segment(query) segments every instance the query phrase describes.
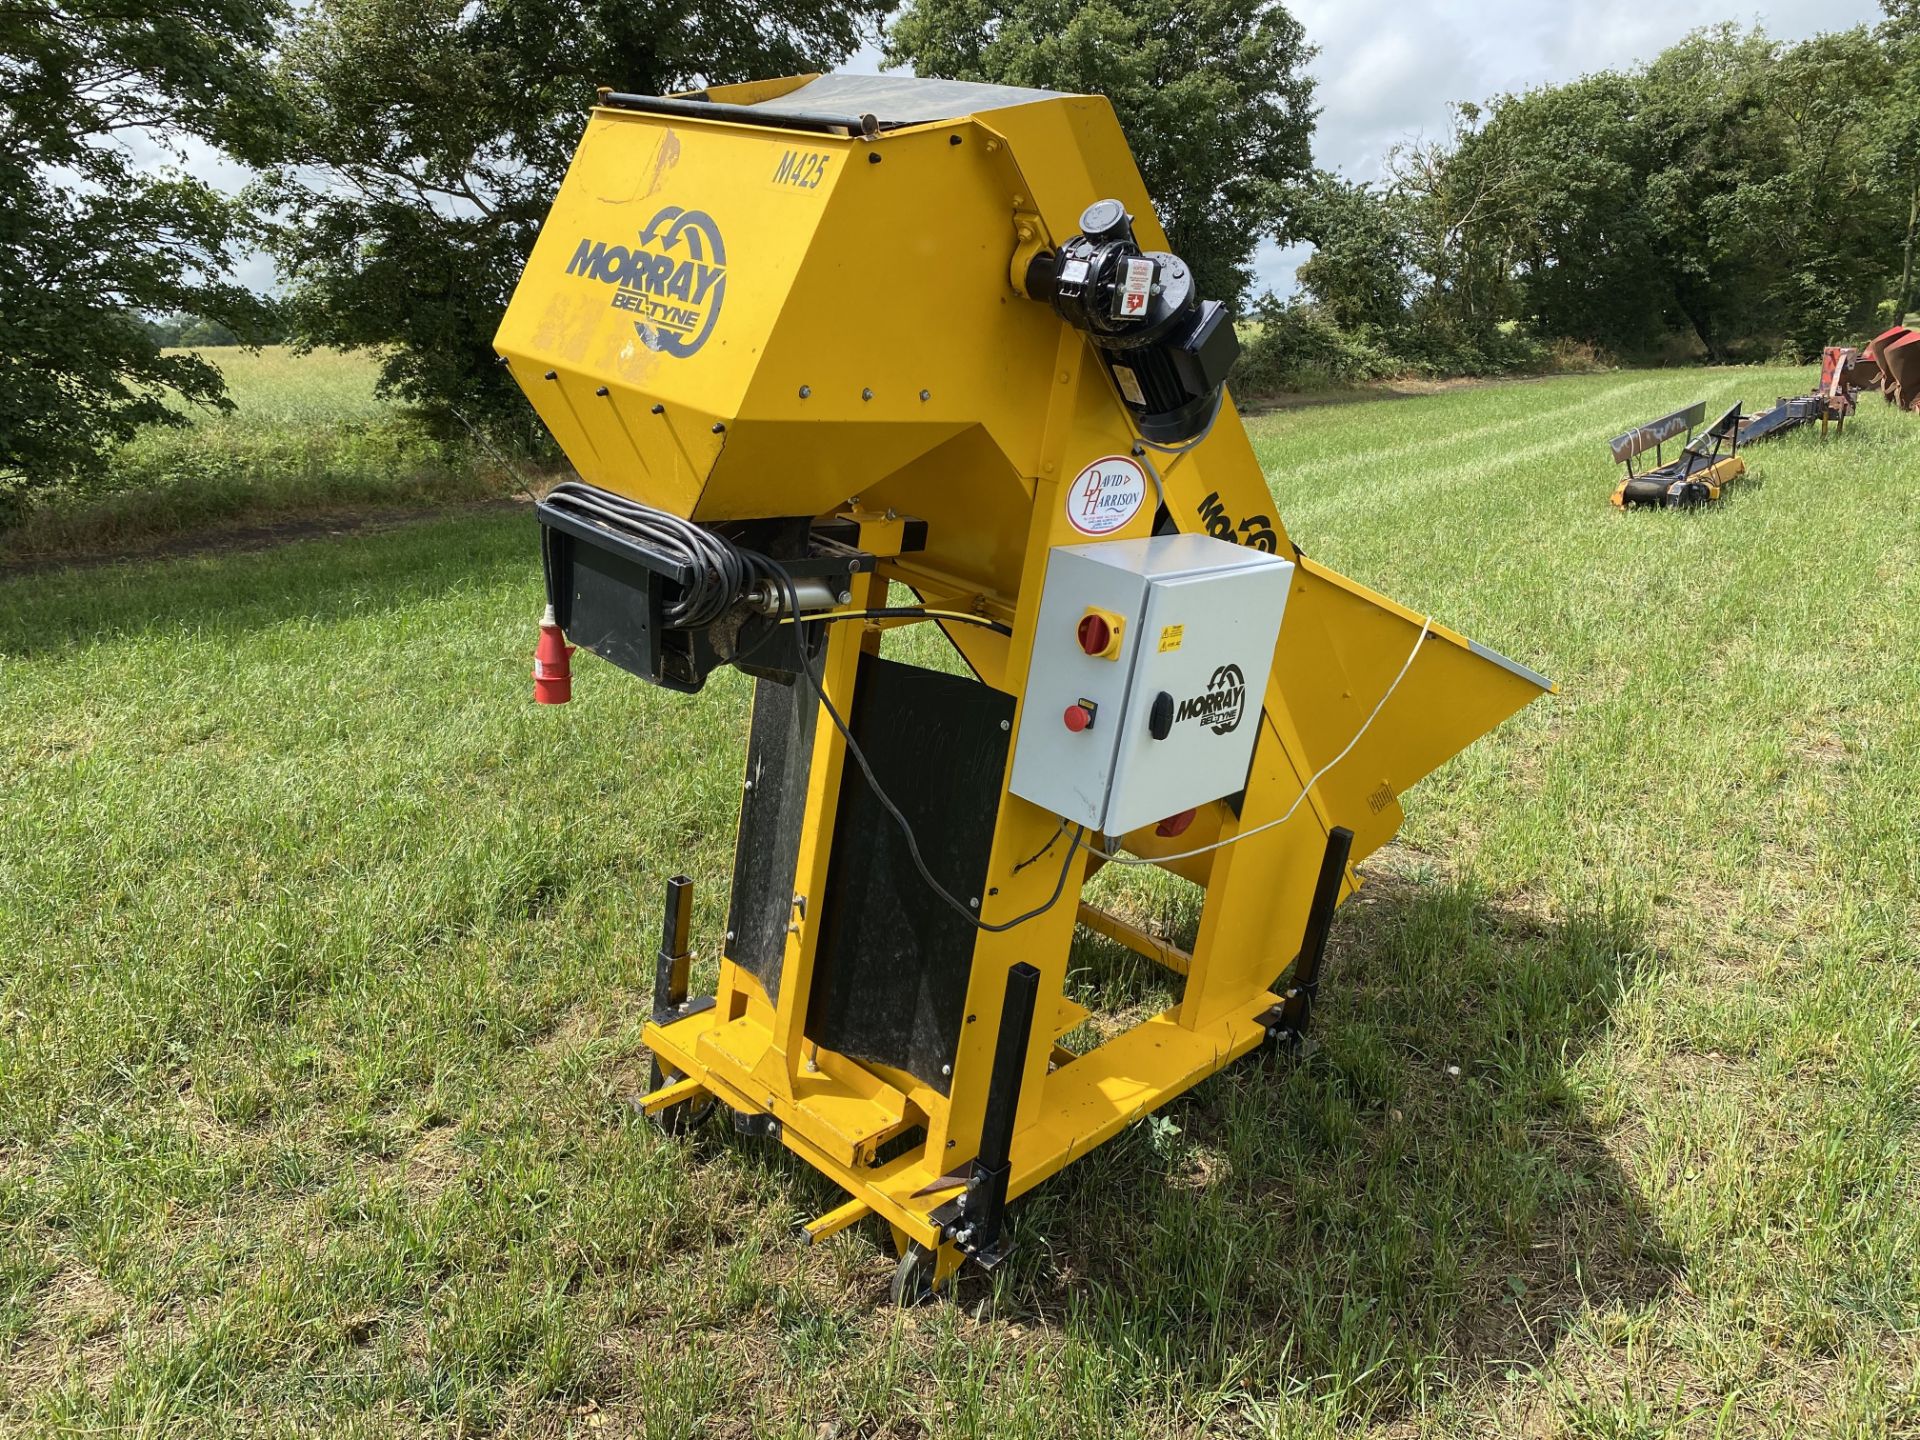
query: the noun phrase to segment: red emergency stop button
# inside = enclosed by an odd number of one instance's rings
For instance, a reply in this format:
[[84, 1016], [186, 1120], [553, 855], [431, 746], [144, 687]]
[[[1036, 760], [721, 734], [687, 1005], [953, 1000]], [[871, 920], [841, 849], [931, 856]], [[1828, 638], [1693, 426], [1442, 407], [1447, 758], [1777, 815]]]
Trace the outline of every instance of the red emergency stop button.
[[1063, 717], [1066, 728], [1075, 733], [1079, 733], [1085, 730], [1093, 723], [1093, 712], [1081, 703], [1067, 706]]

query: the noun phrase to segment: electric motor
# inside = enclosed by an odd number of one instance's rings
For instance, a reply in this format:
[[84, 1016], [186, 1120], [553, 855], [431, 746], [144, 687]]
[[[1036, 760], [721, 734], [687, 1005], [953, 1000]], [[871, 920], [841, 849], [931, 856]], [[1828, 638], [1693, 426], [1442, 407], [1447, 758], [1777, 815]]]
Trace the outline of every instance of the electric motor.
[[1188, 265], [1172, 253], [1142, 251], [1135, 237], [1131, 218], [1119, 200], [1109, 198], [1092, 203], [1081, 215], [1080, 232], [1055, 251], [1035, 255], [1025, 278], [1028, 296], [1048, 302], [1063, 319], [1090, 336], [1143, 437], [1162, 443], [1179, 443], [1202, 432], [1214, 412], [1220, 391], [1240, 347], [1226, 305], [1200, 297]]

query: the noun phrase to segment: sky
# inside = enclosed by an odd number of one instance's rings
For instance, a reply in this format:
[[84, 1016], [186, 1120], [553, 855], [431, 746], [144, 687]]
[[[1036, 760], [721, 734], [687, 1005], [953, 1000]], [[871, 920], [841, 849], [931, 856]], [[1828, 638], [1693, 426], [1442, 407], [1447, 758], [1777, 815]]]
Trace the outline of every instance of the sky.
[[[1775, 38], [1795, 40], [1884, 18], [1876, 0], [1774, 0], [1743, 6], [1726, 0], [1447, 0], [1287, 0], [1319, 53], [1311, 65], [1321, 111], [1314, 138], [1315, 163], [1357, 180], [1377, 179], [1384, 156], [1397, 143], [1422, 137], [1441, 139], [1450, 129], [1450, 104], [1554, 83], [1652, 58], [1695, 28], [1725, 20], [1762, 24]], [[1269, 243], [1257, 258], [1259, 285], [1284, 295], [1292, 289], [1293, 269], [1310, 251], [1283, 251]]]
[[[1320, 110], [1314, 140], [1315, 163], [1360, 181], [1378, 178], [1383, 157], [1398, 142], [1446, 135], [1452, 103], [1553, 83], [1651, 58], [1695, 28], [1726, 19], [1761, 24], [1778, 39], [1798, 39], [1883, 18], [1876, 0], [1768, 0], [1739, 9], [1724, 0], [1336, 0], [1287, 0], [1319, 52], [1311, 64]], [[1291, 293], [1295, 268], [1309, 251], [1283, 250], [1269, 243], [1257, 254], [1257, 288]], [[244, 178], [236, 168], [202, 152], [189, 156], [189, 168], [227, 186]], [[264, 257], [252, 256], [239, 267], [237, 278], [257, 288], [272, 288], [274, 272]], [[847, 70], [877, 71], [878, 52], [870, 48], [852, 59]]]

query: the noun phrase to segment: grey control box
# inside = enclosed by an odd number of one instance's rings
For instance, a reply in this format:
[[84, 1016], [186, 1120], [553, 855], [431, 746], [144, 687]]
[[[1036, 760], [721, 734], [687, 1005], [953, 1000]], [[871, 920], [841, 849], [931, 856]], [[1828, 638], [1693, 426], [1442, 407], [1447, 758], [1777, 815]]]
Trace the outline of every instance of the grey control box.
[[1049, 557], [1010, 779], [1012, 792], [1073, 822], [1116, 836], [1239, 791], [1246, 780], [1294, 566], [1289, 560], [1206, 536], [1182, 534], [1054, 548]]

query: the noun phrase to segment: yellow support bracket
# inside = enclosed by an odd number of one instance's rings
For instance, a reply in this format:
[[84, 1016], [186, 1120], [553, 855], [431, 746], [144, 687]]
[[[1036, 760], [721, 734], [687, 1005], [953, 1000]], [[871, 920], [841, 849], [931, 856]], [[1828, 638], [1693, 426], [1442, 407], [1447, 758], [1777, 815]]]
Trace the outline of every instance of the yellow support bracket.
[[800, 1231], [810, 1245], [818, 1244], [870, 1216], [874, 1213], [872, 1207], [866, 1200], [854, 1198], [803, 1225]]
[[701, 1099], [709, 1094], [704, 1085], [694, 1078], [684, 1078], [668, 1084], [642, 1098], [639, 1103], [640, 1110], [649, 1117], [655, 1116], [682, 1103]]
[[1191, 965], [1191, 955], [1123, 919], [1083, 901], [1078, 906], [1077, 921], [1087, 928], [1182, 976], [1188, 975]]

